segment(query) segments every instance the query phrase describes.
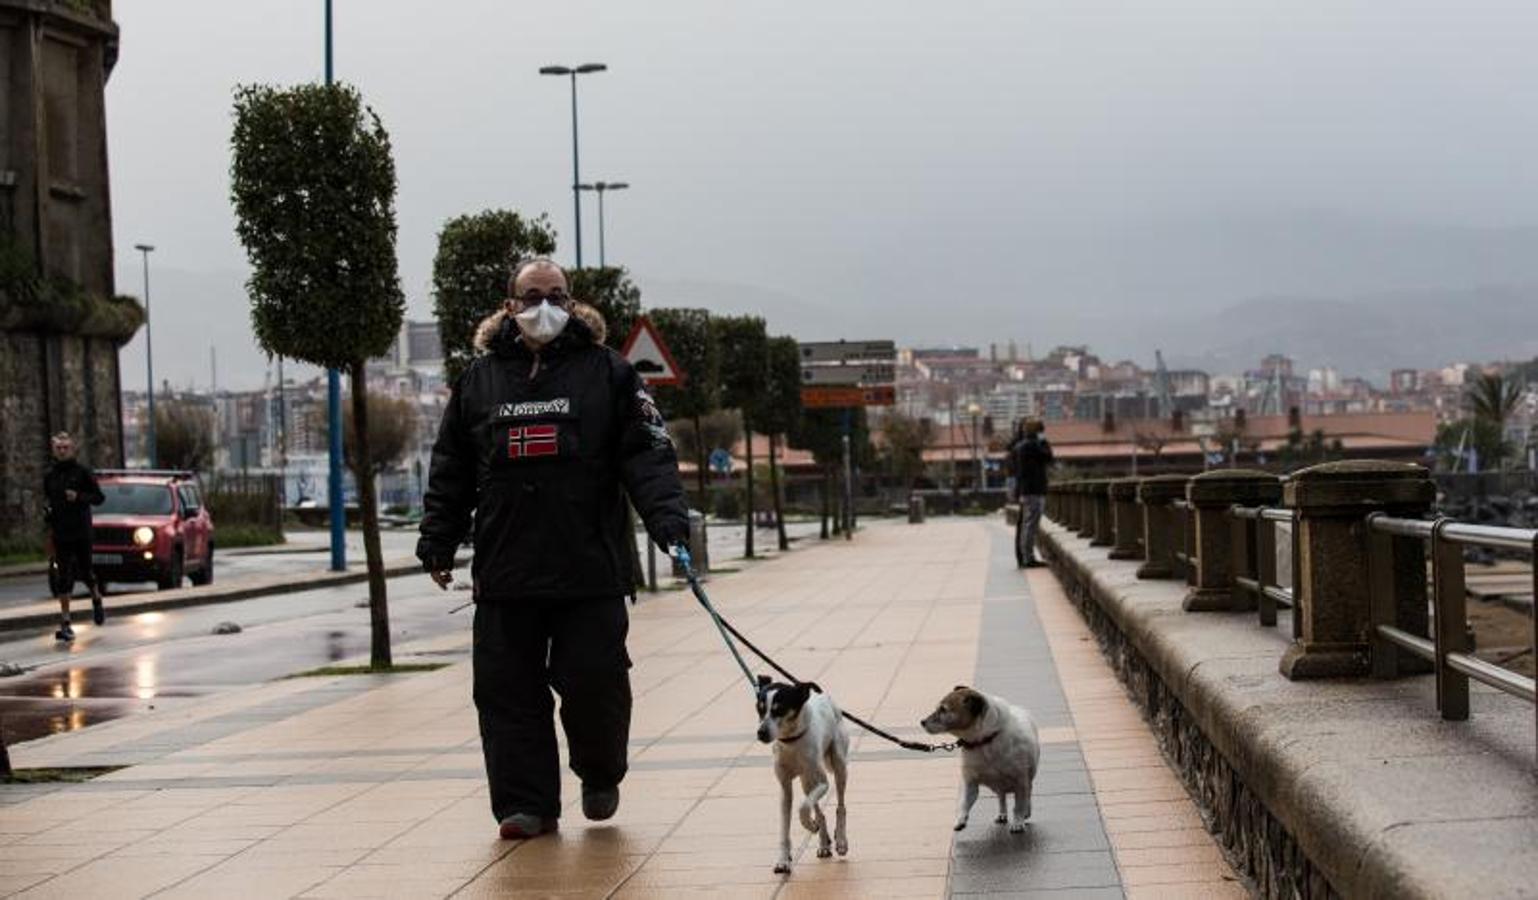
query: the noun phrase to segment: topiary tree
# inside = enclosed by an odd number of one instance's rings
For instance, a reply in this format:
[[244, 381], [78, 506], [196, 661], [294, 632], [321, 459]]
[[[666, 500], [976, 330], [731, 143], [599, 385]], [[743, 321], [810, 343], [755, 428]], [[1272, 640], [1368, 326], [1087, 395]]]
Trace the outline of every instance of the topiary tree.
[[[370, 394], [366, 400], [368, 408], [368, 462], [373, 474], [377, 475], [398, 464], [412, 447], [417, 435], [417, 407], [408, 400]], [[351, 419], [345, 419], [343, 425], [345, 463], [356, 477], [364, 461], [359, 452], [356, 427]], [[323, 420], [319, 429], [324, 432]]]
[[567, 273], [569, 290], [572, 297], [593, 307], [602, 315], [607, 325], [607, 333], [604, 344], [619, 351], [641, 311], [641, 291], [630, 279], [626, 270], [620, 267], [572, 269]]
[[[704, 309], [663, 308], [651, 311], [648, 315], [686, 377], [683, 385], [676, 387], [659, 387], [654, 391], [659, 408], [667, 419], [686, 418], [693, 420], [698, 433], [701, 417], [719, 407], [719, 393], [720, 349], [710, 322], [710, 314]], [[706, 498], [707, 450], [701, 442], [696, 459], [699, 500], [702, 509]]]
[[448, 220], [440, 232], [433, 266], [434, 312], [439, 324], [446, 374], [453, 381], [474, 356], [472, 341], [477, 324], [499, 309], [507, 295], [508, 281], [515, 267], [525, 259], [554, 253], [557, 236], [546, 215], [531, 219], [509, 210], [487, 210], [476, 214], [464, 215]]
[[711, 324], [721, 351], [720, 381], [722, 407], [739, 410], [745, 439], [746, 455], [746, 501], [745, 558], [755, 557], [754, 498], [753, 471], [754, 464], [752, 440], [758, 398], [763, 389], [768, 370], [768, 338], [763, 319], [755, 316], [713, 317]]
[[[303, 85], [287, 89], [251, 84], [236, 89], [231, 192], [237, 218], [237, 230], [253, 269], [246, 286], [252, 302], [252, 323], [258, 342], [267, 352], [350, 373], [353, 417], [360, 458], [370, 459], [365, 361], [386, 353], [400, 330], [405, 305], [397, 274], [395, 209], [396, 176], [388, 136], [377, 115], [363, 104], [357, 90], [345, 85]], [[358, 490], [367, 562], [371, 617], [371, 661], [375, 667], [389, 667], [391, 660], [387, 599], [371, 465], [359, 466]]]
[[[815, 460], [823, 469], [822, 517], [821, 538], [827, 538], [829, 534], [828, 522], [830, 511], [830, 500], [837, 471], [843, 460], [843, 426], [845, 410], [834, 408], [805, 408], [790, 439], [791, 446], [812, 452]], [[866, 408], [860, 407], [850, 411], [852, 463], [859, 465], [870, 458], [871, 454]], [[834, 534], [842, 527], [836, 520]]]
[[215, 447], [213, 410], [206, 406], [179, 400], [171, 400], [158, 405], [155, 411], [155, 430], [156, 460], [165, 468], [205, 471], [213, 460]]
[[918, 478], [925, 470], [923, 454], [933, 437], [933, 428], [931, 420], [912, 416], [893, 409], [887, 412], [880, 420], [884, 451], [882, 455], [891, 474], [906, 488], [912, 488]]
[[762, 389], [757, 394], [754, 406], [754, 421], [769, 437], [769, 471], [779, 550], [790, 549], [783, 516], [783, 495], [777, 458], [777, 444], [783, 435], [795, 429], [801, 415], [801, 363], [799, 345], [793, 337], [770, 338], [766, 347], [766, 374]]

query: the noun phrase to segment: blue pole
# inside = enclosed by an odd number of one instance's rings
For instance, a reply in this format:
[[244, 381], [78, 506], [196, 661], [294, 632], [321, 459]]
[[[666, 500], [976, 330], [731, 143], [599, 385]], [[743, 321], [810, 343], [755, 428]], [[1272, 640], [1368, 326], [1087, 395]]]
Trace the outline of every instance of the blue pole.
[[[328, 498], [331, 539], [331, 570], [342, 571], [346, 568], [345, 525], [346, 517], [344, 502], [342, 465], [343, 447], [341, 412], [341, 375], [339, 369], [332, 368], [327, 370], [329, 461]], [[329, 87], [333, 82], [333, 47], [332, 0], [325, 0], [325, 82]]]

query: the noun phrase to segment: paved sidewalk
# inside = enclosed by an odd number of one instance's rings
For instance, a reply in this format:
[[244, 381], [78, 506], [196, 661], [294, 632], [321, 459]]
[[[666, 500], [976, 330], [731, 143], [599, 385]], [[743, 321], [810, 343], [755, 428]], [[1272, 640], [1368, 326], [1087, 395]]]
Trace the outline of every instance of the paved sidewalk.
[[[1031, 830], [1017, 837], [992, 824], [984, 797], [966, 832], [952, 834], [958, 763], [952, 756], [911, 754], [855, 731], [847, 859], [819, 860], [798, 828], [795, 872], [787, 879], [771, 873], [778, 838], [777, 786], [754, 732], [752, 701], [709, 622], [687, 596], [677, 592], [646, 601], [634, 610], [631, 637], [636, 699], [631, 771], [617, 819], [600, 825], [583, 821], [569, 774], [561, 834], [521, 844], [498, 841], [487, 805], [466, 663], [418, 675], [289, 680], [219, 695], [196, 707], [154, 712], [11, 748], [17, 767], [127, 763], [130, 767], [82, 785], [0, 789], [0, 894], [29, 897], [362, 897], [507, 896], [936, 897], [974, 893], [1035, 897], [1243, 896], [1141, 723], [1050, 576], [1024, 577], [1013, 568], [1006, 531], [996, 523], [973, 520], [870, 528], [853, 541], [813, 545], [713, 580], [708, 587], [722, 612], [800, 676], [826, 685], [843, 706], [907, 736], [920, 736], [916, 723], [953, 684], [967, 682], [1033, 707], [1043, 727], [1044, 755]], [[467, 640], [456, 635], [432, 647], [452, 660]]]

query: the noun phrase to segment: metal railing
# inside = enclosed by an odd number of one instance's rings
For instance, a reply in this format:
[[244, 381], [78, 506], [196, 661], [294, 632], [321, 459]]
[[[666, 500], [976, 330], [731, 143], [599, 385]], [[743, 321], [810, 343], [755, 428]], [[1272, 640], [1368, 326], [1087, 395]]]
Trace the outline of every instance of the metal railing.
[[[1532, 703], [1538, 703], [1535, 680], [1471, 655], [1469, 645], [1464, 547], [1469, 546], [1525, 551], [1538, 563], [1538, 530], [1459, 523], [1446, 518], [1427, 520], [1395, 518], [1377, 512], [1368, 517], [1373, 673], [1378, 678], [1398, 675], [1397, 653], [1403, 651], [1433, 663], [1436, 683], [1436, 704], [1445, 720], [1466, 720], [1470, 714], [1469, 678]], [[1431, 563], [1431, 625], [1429, 638], [1407, 632], [1393, 625], [1396, 599], [1395, 546], [1396, 541], [1416, 541], [1428, 546]], [[1534, 617], [1529, 651], [1538, 654], [1538, 617]], [[1538, 598], [1538, 566], [1534, 566], [1534, 590]]]
[[[1282, 586], [1278, 575], [1277, 552], [1277, 526], [1281, 524], [1294, 525], [1295, 512], [1289, 508], [1235, 506], [1230, 508], [1229, 517], [1234, 524], [1233, 567], [1235, 585], [1255, 598], [1260, 624], [1267, 627], [1276, 626], [1278, 607], [1292, 609], [1294, 633], [1299, 631], [1298, 612], [1292, 589]], [[1295, 569], [1291, 584], [1296, 584]]]

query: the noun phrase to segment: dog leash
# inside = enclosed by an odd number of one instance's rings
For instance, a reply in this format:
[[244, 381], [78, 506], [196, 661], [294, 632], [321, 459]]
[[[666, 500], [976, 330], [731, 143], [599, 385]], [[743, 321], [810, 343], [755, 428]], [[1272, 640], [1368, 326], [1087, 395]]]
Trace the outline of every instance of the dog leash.
[[[674, 548], [674, 555], [678, 560], [693, 594], [710, 617], [757, 698], [760, 692], [757, 681], [734, 642], [733, 637], [765, 663], [794, 685], [805, 684], [754, 644], [717, 612], [704, 590], [692, 565], [692, 559], [686, 548], [680, 545]], [[904, 749], [920, 752], [953, 751], [960, 745], [957, 741], [935, 744], [902, 739], [847, 711], [840, 710], [842, 716], [863, 729]], [[820, 687], [812, 685], [820, 693]]]

